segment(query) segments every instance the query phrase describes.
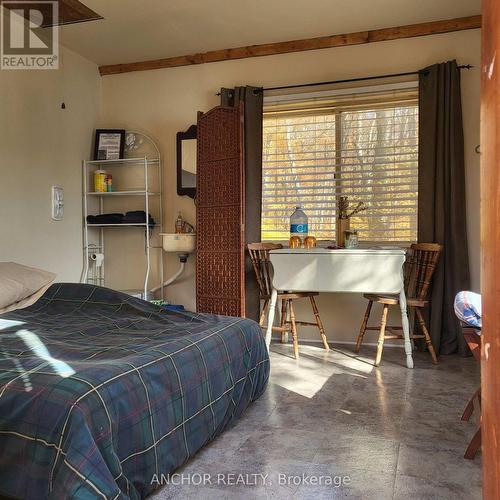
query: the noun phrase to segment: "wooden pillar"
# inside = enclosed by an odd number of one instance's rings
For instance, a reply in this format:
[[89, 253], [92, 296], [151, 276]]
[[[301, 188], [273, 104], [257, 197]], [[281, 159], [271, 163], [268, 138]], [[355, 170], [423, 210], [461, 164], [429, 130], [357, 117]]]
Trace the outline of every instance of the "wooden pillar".
[[483, 475], [483, 497], [487, 500], [500, 499], [500, 2], [496, 0], [483, 0], [482, 58], [481, 73], [482, 82], [481, 107], [481, 219], [482, 267], [483, 329], [482, 348], [482, 409]]

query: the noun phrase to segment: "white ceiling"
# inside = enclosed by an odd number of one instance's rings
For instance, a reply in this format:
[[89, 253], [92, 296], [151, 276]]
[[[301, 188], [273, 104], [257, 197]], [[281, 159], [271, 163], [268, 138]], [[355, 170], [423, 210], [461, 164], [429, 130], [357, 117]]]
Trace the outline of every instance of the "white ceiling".
[[366, 30], [480, 14], [481, 6], [480, 0], [232, 0], [81, 0], [89, 7], [104, 17], [104, 20], [61, 27], [61, 40], [65, 45], [100, 65], [131, 62], [182, 55], [211, 50]]

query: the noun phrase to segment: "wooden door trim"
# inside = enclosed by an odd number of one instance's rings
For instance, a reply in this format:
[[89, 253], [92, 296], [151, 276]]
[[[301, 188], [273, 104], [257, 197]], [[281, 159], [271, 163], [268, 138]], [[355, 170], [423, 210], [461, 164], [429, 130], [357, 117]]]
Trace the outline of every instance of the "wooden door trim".
[[500, 232], [499, 228], [500, 200], [500, 97], [498, 90], [500, 83], [500, 33], [498, 27], [500, 23], [500, 9], [498, 0], [483, 0], [484, 29], [482, 34], [481, 97], [481, 195], [482, 305], [482, 357], [481, 361], [483, 480], [483, 498], [491, 500], [500, 498], [500, 318], [500, 288], [499, 284], [500, 272]]

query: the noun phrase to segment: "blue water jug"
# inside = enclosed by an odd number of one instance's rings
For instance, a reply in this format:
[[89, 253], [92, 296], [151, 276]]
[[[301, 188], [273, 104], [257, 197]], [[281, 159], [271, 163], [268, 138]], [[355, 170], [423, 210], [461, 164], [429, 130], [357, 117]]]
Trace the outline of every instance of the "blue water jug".
[[295, 236], [299, 237], [303, 243], [305, 239], [308, 235], [308, 217], [301, 208], [301, 206], [296, 206], [295, 210], [290, 218], [290, 237]]

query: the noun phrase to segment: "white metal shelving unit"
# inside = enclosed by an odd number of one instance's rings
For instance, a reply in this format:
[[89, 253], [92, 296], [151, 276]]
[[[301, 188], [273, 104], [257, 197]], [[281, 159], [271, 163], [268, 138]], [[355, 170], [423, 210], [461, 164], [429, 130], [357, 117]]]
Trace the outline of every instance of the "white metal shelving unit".
[[[113, 228], [127, 230], [137, 230], [137, 228], [144, 228], [146, 262], [143, 287], [140, 291], [143, 298], [150, 299], [149, 290], [156, 287], [149, 285], [152, 263], [152, 251], [159, 252], [158, 260], [159, 268], [158, 282], [163, 284], [163, 264], [161, 243], [156, 246], [152, 245], [153, 232], [161, 233], [163, 229], [162, 204], [162, 192], [161, 159], [158, 149], [151, 139], [143, 134], [132, 132], [145, 138], [152, 143], [158, 155], [155, 159], [147, 156], [135, 158], [125, 158], [117, 160], [95, 160], [83, 162], [83, 219], [84, 266], [82, 277], [82, 282], [96, 284], [102, 286], [111, 286], [112, 284], [106, 282], [105, 268], [106, 262], [110, 258], [107, 254], [103, 263], [93, 277], [89, 276], [91, 265], [91, 256], [95, 253], [105, 254], [105, 234], [107, 230]], [[144, 197], [144, 210], [146, 214], [144, 223], [96, 224], [89, 224], [87, 220], [88, 215], [104, 214], [105, 199], [127, 198], [128, 197]], [[105, 169], [106, 167], [131, 168], [143, 168], [143, 189], [139, 189], [107, 192], [93, 192], [93, 172], [97, 169]], [[150, 197], [158, 198], [158, 214], [154, 214], [156, 224], [150, 228], [149, 219], [151, 212]], [[150, 186], [151, 168], [157, 168], [157, 186]], [[90, 199], [97, 203], [97, 208], [89, 209]], [[125, 207], [122, 211], [127, 211]]]

